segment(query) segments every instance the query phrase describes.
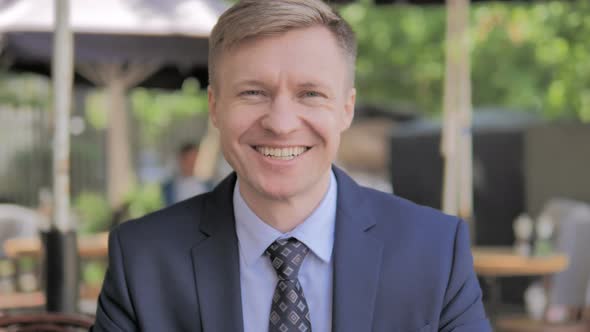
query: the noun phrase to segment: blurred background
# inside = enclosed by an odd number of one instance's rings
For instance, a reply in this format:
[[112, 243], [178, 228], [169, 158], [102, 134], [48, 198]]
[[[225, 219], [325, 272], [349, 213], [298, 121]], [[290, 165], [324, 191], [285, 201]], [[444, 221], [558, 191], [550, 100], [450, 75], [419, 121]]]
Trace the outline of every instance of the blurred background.
[[[537, 322], [557, 324], [584, 322], [584, 309], [589, 306], [590, 257], [586, 255], [590, 221], [590, 2], [586, 0], [558, 1], [448, 1], [335, 1], [334, 5], [356, 32], [359, 44], [356, 82], [358, 99], [354, 126], [344, 135], [337, 164], [350, 172], [360, 183], [442, 210], [445, 175], [441, 141], [445, 120], [445, 96], [449, 91], [470, 92], [463, 107], [473, 111], [469, 124], [464, 124], [472, 138], [469, 177], [472, 201], [468, 210], [452, 210], [470, 223], [476, 266], [493, 319], [522, 313]], [[206, 96], [206, 38], [217, 16], [232, 2], [185, 0], [165, 1], [147, 0], [105, 1], [101, 6], [84, 0], [71, 0], [75, 48], [75, 76], [70, 120], [71, 212], [79, 236], [100, 247], [107, 231], [119, 223], [155, 211], [185, 194], [166, 186], [194, 176], [191, 188], [209, 189], [231, 171], [220, 155], [208, 120]], [[54, 125], [51, 74], [52, 1], [2, 0], [0, 10], [0, 294], [37, 294], [43, 285], [41, 252], [19, 248], [36, 243], [5, 245], [10, 239], [35, 237], [52, 217], [52, 145]], [[104, 254], [90, 254], [81, 261], [81, 310], [92, 313], [106, 264]], [[457, 69], [468, 68], [468, 75], [449, 77], [449, 41], [453, 32], [448, 20], [452, 6], [462, 6], [468, 15], [454, 29], [464, 33], [467, 62], [455, 64]], [[16, 297], [0, 309], [6, 312], [32, 310], [43, 305], [43, 297], [31, 297], [23, 301]], [[466, 91], [464, 77], [471, 78]], [[186, 176], [182, 168], [194, 171]], [[459, 44], [450, 48], [461, 51]]]

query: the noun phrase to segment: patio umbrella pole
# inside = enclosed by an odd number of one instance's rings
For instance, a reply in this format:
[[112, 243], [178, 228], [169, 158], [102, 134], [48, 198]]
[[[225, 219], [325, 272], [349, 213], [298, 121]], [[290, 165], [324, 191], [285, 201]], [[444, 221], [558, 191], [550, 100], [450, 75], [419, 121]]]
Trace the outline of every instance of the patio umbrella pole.
[[52, 65], [54, 112], [55, 121], [53, 147], [53, 165], [54, 213], [50, 228], [46, 233], [42, 234], [45, 256], [45, 278], [46, 310], [52, 312], [76, 312], [78, 297], [78, 256], [76, 236], [76, 232], [69, 217], [70, 203], [70, 160], [69, 121], [72, 96], [73, 72], [73, 38], [69, 23], [69, 0], [55, 0], [55, 28]]
[[447, 0], [447, 27], [445, 83], [444, 90], [443, 127], [441, 147], [441, 152], [444, 159], [444, 173], [442, 203], [443, 211], [453, 215], [457, 215], [467, 221], [470, 227], [471, 239], [475, 241], [475, 225], [473, 213], [473, 187], [472, 178], [473, 174], [472, 135], [472, 115], [470, 69], [469, 20], [469, 12], [470, 0]]

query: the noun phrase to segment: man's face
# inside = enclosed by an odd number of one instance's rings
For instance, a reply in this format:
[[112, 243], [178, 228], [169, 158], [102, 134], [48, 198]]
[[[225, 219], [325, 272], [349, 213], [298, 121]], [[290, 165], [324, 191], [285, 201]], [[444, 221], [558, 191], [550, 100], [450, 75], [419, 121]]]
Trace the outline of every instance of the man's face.
[[354, 111], [355, 91], [351, 86], [348, 65], [342, 50], [338, 46], [335, 39], [326, 28], [320, 26], [289, 31], [282, 35], [257, 39], [246, 42], [226, 53], [218, 61], [215, 87], [209, 89], [209, 108], [213, 123], [219, 129], [224, 156], [237, 173], [243, 190], [267, 199], [288, 199], [312, 193], [327, 184], [331, 164], [336, 156], [341, 134], [351, 123]]

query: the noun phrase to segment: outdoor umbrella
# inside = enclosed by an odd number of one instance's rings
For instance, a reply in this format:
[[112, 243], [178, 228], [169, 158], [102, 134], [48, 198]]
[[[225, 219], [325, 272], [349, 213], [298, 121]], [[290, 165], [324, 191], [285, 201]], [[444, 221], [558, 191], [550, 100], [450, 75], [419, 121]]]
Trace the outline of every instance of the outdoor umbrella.
[[[166, 88], [178, 88], [186, 77], [194, 76], [206, 87], [207, 71], [208, 36], [218, 17], [227, 6], [220, 0], [76, 0], [71, 3], [70, 25], [74, 35], [74, 58], [76, 83], [100, 86], [106, 89], [110, 103], [108, 107], [109, 130], [107, 146], [108, 194], [111, 205], [116, 208], [122, 203], [124, 196], [131, 186], [134, 178], [132, 171], [125, 108], [127, 90], [138, 85]], [[51, 65], [54, 12], [54, 0], [0, 0], [0, 60], [10, 69], [49, 74]]]
[[[207, 49], [207, 38], [218, 17], [227, 6], [220, 0], [104, 0], [100, 1], [76, 0], [71, 3], [71, 27], [74, 32], [76, 76], [77, 83], [94, 83], [80, 73], [79, 68], [101, 64], [140, 64], [145, 67], [157, 65], [157, 70], [152, 70], [146, 79], [141, 81], [141, 85], [168, 88], [177, 88], [187, 76], [194, 76], [206, 82]], [[2, 60], [12, 69], [49, 74], [52, 51], [54, 0], [0, 0], [0, 27]]]

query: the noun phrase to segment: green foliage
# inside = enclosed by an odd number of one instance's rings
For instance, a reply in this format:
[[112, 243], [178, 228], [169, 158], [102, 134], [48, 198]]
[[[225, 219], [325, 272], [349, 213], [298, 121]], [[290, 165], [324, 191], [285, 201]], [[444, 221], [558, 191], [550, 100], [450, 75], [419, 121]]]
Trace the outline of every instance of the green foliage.
[[138, 185], [126, 194], [123, 206], [119, 210], [115, 211], [111, 208], [104, 194], [93, 192], [84, 192], [77, 196], [73, 203], [74, 208], [80, 219], [79, 228], [80, 233], [85, 234], [89, 234], [108, 231], [111, 224], [116, 216], [119, 220], [116, 222], [121, 222], [138, 218], [155, 211], [161, 209], [164, 205], [159, 184], [155, 183], [147, 183], [149, 184]]
[[341, 8], [341, 13], [351, 24], [358, 37], [357, 86], [360, 101], [388, 105], [416, 105], [434, 112], [440, 103], [444, 70], [444, 60], [445, 20], [444, 11], [438, 7], [398, 6], [376, 6], [358, 3]]
[[49, 79], [31, 74], [18, 74], [0, 71], [0, 104], [15, 107], [31, 107], [35, 108], [48, 109], [50, 105], [50, 98]]
[[97, 89], [91, 93], [86, 96], [85, 103], [85, 113], [87, 121], [91, 125], [96, 129], [106, 129], [108, 124], [108, 109], [105, 90]]
[[[105, 196], [102, 194], [94, 192], [83, 192], [77, 196], [74, 200], [73, 206], [79, 217], [79, 232], [82, 234], [90, 234], [107, 231], [112, 221], [114, 212], [111, 208]], [[163, 201], [159, 185], [155, 183], [148, 184], [137, 186], [126, 195], [125, 203], [126, 209], [123, 213], [121, 221], [138, 218], [159, 209], [163, 208]]]
[[[77, 196], [74, 200], [73, 206], [79, 217], [79, 232], [82, 234], [91, 234], [106, 231], [108, 231], [114, 216], [113, 211], [104, 195], [96, 192], [83, 192]], [[162, 208], [163, 202], [160, 187], [157, 183], [151, 183], [134, 187], [126, 196], [125, 201], [125, 208], [120, 217], [120, 222], [130, 219], [135, 219]]]
[[[205, 90], [200, 88], [199, 82], [195, 79], [189, 78], [183, 84], [181, 89], [177, 91], [170, 91], [154, 89], [138, 88], [131, 90], [130, 95], [131, 112], [139, 120], [140, 128], [140, 132], [144, 141], [150, 143], [158, 139], [166, 128], [170, 125], [173, 120], [186, 118], [207, 112], [207, 95]], [[106, 129], [108, 122], [108, 106], [107, 102], [108, 94], [103, 90], [97, 90], [87, 96], [86, 101], [86, 117], [89, 123], [96, 129]]]
[[164, 206], [161, 190], [159, 184], [155, 183], [149, 183], [137, 187], [128, 194], [126, 201], [128, 204], [127, 216], [132, 219], [140, 217], [160, 209]]
[[[564, 117], [590, 121], [590, 43], [586, 42], [590, 31], [590, 2], [583, 0], [573, 1], [555, 1], [531, 3], [501, 3], [489, 2], [472, 5], [470, 38], [472, 50], [473, 105], [478, 106], [499, 106], [538, 111], [551, 118]], [[359, 42], [359, 52], [357, 68], [357, 87], [360, 101], [388, 105], [412, 104], [430, 115], [441, 111], [444, 76], [446, 15], [444, 6], [375, 6], [364, 3], [356, 3], [342, 7], [341, 13], [350, 22], [357, 34]]]
[[207, 112], [207, 95], [205, 90], [200, 88], [198, 81], [194, 79], [187, 79], [179, 91], [163, 91], [151, 89], [140, 88], [134, 89], [131, 93], [131, 102], [133, 114], [139, 119], [142, 126], [141, 131], [144, 136], [143, 138], [149, 142], [157, 139], [165, 128], [175, 119], [187, 118], [198, 114]]
[[79, 218], [79, 232], [82, 234], [89, 234], [108, 231], [111, 219], [111, 212], [108, 201], [106, 199], [102, 194], [91, 192], [83, 192], [74, 199], [73, 206]]
[[102, 284], [106, 270], [106, 264], [103, 262], [93, 261], [85, 262], [82, 267], [82, 279], [86, 285], [90, 285], [99, 286]]

